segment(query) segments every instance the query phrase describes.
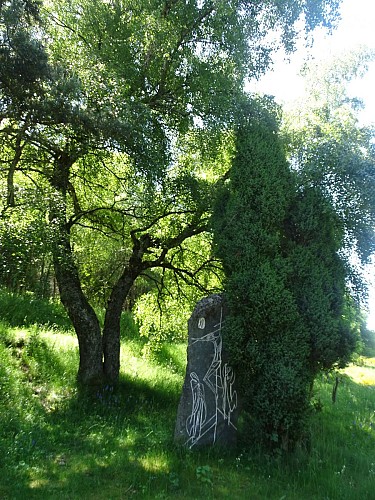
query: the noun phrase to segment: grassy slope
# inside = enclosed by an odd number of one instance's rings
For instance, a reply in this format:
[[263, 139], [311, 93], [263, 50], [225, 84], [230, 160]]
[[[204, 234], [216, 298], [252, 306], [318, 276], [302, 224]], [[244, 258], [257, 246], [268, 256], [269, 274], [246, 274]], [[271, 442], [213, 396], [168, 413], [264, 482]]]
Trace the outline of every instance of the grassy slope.
[[75, 336], [67, 331], [31, 326], [24, 328], [0, 324], [0, 499], [50, 498], [111, 499], [143, 498], [232, 499], [369, 499], [375, 497], [375, 359], [364, 359], [363, 366], [350, 368], [339, 386], [336, 405], [331, 404], [332, 381], [322, 379], [317, 385], [317, 395], [324, 408], [314, 415], [311, 424], [313, 445], [310, 453], [300, 451], [288, 459], [269, 457], [255, 451], [247, 452], [240, 449], [225, 455], [211, 451], [191, 452], [175, 448], [173, 444], [174, 423], [184, 371], [185, 346], [166, 346], [155, 361], [142, 359], [141, 343], [134, 339], [123, 340], [121, 384], [116, 391], [106, 388], [91, 398], [79, 398], [74, 387], [78, 356]]

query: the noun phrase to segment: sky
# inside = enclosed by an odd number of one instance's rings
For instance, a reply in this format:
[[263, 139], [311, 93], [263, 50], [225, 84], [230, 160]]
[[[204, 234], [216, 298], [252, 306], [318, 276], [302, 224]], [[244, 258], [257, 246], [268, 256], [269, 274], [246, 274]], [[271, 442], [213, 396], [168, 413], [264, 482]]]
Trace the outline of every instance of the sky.
[[[375, 49], [375, 0], [343, 0], [341, 6], [341, 20], [332, 34], [328, 34], [326, 30], [318, 29], [314, 35], [314, 44], [312, 48], [305, 49], [303, 39], [298, 45], [297, 51], [289, 57], [290, 61], [285, 60], [284, 54], [280, 52], [274, 59], [274, 69], [257, 82], [252, 82], [251, 89], [275, 95], [280, 102], [287, 102], [294, 99], [303, 92], [303, 80], [299, 73], [303, 63], [308, 56], [318, 59], [329, 59], [344, 52], [354, 50], [364, 46]], [[373, 90], [375, 79], [375, 61], [369, 65], [369, 70], [365, 77], [354, 82], [351, 86], [351, 91], [355, 94], [364, 99], [366, 106], [363, 119], [368, 122], [375, 122], [375, 94]]]
[[[269, 72], [257, 82], [250, 82], [248, 90], [274, 95], [278, 102], [288, 104], [303, 94], [303, 79], [299, 76], [299, 72], [305, 59], [313, 57], [317, 60], [331, 59], [335, 56], [365, 46], [375, 51], [375, 0], [343, 0], [340, 9], [341, 19], [337, 27], [331, 35], [323, 30], [318, 30], [314, 35], [314, 46], [307, 50], [301, 40], [295, 53], [286, 60], [283, 53], [278, 53], [274, 59], [273, 71]], [[351, 82], [349, 89], [351, 95], [362, 99], [365, 106], [359, 117], [363, 124], [375, 123], [375, 59], [369, 66], [368, 70], [364, 77]], [[375, 258], [373, 266], [368, 268], [369, 293], [367, 326], [375, 332]]]

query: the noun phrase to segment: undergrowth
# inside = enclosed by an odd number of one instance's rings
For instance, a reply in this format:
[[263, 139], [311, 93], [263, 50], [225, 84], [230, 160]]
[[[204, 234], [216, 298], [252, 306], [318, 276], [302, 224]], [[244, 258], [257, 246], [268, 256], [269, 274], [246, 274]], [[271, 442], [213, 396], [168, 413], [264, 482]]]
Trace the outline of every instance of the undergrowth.
[[28, 326], [36, 324], [54, 326], [62, 330], [68, 330], [72, 328], [71, 323], [62, 305], [56, 301], [50, 301], [38, 298], [33, 294], [28, 292], [20, 295], [4, 290], [0, 289], [0, 319], [12, 326]]
[[310, 450], [300, 449], [290, 456], [267, 455], [251, 446], [234, 450], [187, 450], [175, 447], [173, 440], [174, 425], [184, 373], [186, 346], [182, 344], [170, 346], [164, 344], [151, 359], [142, 357], [143, 342], [128, 329], [122, 336], [121, 380], [117, 388], [108, 386], [90, 396], [79, 394], [76, 389], [75, 378], [78, 365], [77, 339], [69, 332], [53, 327], [42, 326], [14, 327], [0, 321], [0, 499], [126, 499], [130, 498], [175, 499], [318, 499], [344, 500], [369, 499], [373, 497], [375, 477], [375, 359], [361, 358], [361, 366], [352, 367], [341, 374], [336, 403], [331, 402], [333, 380], [322, 376], [317, 382], [315, 392], [316, 410], [311, 420], [312, 445]]

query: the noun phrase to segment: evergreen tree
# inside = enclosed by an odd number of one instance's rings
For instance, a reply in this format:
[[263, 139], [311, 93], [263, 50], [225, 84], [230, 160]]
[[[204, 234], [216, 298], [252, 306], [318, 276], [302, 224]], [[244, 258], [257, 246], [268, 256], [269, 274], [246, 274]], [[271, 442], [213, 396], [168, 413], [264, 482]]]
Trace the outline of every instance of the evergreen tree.
[[297, 189], [296, 179], [289, 167], [279, 138], [275, 112], [256, 101], [247, 113], [236, 135], [236, 152], [228, 179], [221, 188], [213, 218], [214, 236], [217, 255], [222, 259], [227, 280], [225, 290], [228, 306], [228, 314], [224, 330], [224, 340], [237, 374], [244, 409], [251, 417], [251, 430], [268, 445], [288, 450], [293, 448], [305, 435], [312, 385], [317, 372], [345, 361], [354, 347], [355, 340], [351, 331], [342, 318], [344, 304], [346, 269], [337, 252], [342, 242], [342, 234], [335, 212], [314, 188]]

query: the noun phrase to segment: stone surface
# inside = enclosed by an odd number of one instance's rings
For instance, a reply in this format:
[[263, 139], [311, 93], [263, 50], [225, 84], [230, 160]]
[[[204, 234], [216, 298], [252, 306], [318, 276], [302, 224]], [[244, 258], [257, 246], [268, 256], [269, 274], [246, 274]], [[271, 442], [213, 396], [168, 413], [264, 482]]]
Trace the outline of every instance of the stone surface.
[[190, 448], [197, 446], [218, 445], [223, 447], [232, 446], [236, 443], [237, 404], [237, 393], [235, 389], [235, 374], [227, 362], [225, 352], [222, 347], [222, 339], [221, 332], [223, 324], [224, 308], [221, 295], [212, 295], [198, 302], [189, 320], [188, 346], [187, 353], [187, 368], [181, 397], [178, 409], [175, 431], [175, 441]]

